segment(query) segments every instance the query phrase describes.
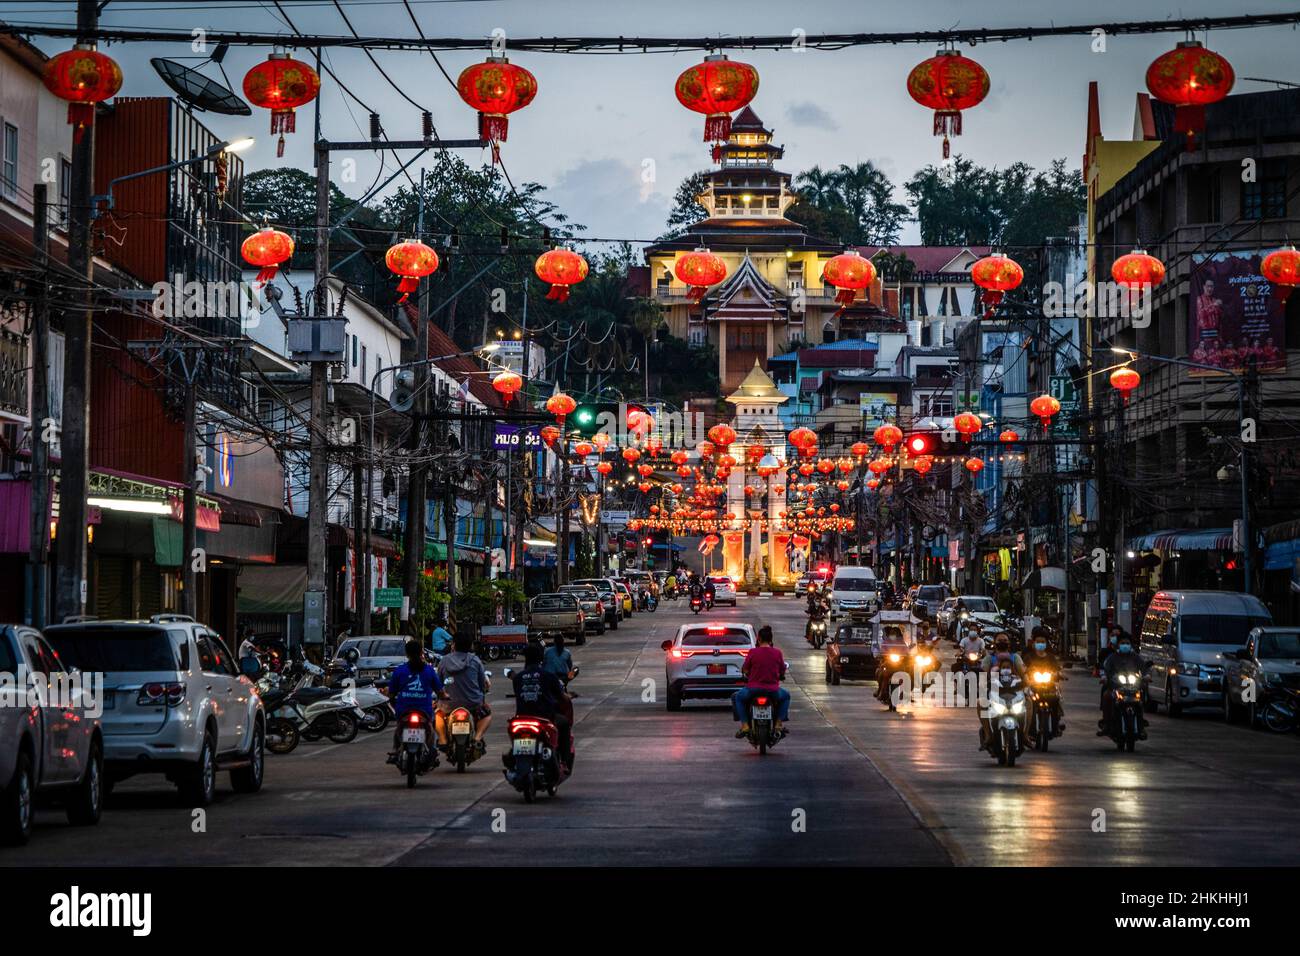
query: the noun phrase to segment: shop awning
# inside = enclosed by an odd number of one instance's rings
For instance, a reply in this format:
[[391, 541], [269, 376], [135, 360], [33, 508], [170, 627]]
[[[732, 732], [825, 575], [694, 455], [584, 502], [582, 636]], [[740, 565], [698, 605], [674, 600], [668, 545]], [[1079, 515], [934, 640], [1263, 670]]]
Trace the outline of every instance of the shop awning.
[[1173, 551], [1177, 550], [1200, 551], [1233, 551], [1232, 529], [1174, 529], [1153, 533], [1130, 539], [1127, 544], [1127, 549], [1135, 551]]
[[[475, 564], [481, 564], [484, 556], [484, 550], [457, 543], [456, 548], [456, 558], [458, 562], [467, 562]], [[425, 561], [445, 561], [447, 557], [447, 549], [444, 542], [425, 540]]]
[[1267, 546], [1265, 553], [1265, 570], [1295, 570], [1297, 561], [1300, 557], [1300, 538], [1286, 541], [1275, 542]]
[[1022, 582], [1022, 587], [1037, 590], [1047, 590], [1064, 591], [1066, 586], [1066, 575], [1065, 570], [1059, 567], [1050, 566], [1037, 568], [1027, 574]]

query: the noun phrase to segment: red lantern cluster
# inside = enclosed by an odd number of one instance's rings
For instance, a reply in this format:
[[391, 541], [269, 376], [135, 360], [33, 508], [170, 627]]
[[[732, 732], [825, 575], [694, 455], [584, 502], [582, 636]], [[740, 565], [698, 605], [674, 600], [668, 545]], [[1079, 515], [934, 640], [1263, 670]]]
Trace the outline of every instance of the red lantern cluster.
[[1205, 131], [1205, 106], [1223, 100], [1232, 89], [1235, 79], [1233, 68], [1223, 56], [1204, 48], [1198, 41], [1188, 40], [1178, 44], [1175, 49], [1164, 54], [1151, 63], [1146, 72], [1146, 83], [1151, 95], [1162, 102], [1175, 106], [1175, 131], [1187, 134], [1187, 149], [1192, 149], [1196, 134]]
[[1022, 282], [1024, 277], [1023, 268], [1012, 259], [1000, 253], [994, 253], [979, 260], [971, 266], [970, 274], [975, 285], [982, 289], [981, 298], [985, 305], [984, 318], [991, 318], [1006, 292], [1016, 289]]
[[674, 272], [679, 280], [689, 286], [688, 299], [694, 302], [702, 300], [708, 288], [721, 282], [726, 278], [727, 272], [726, 264], [722, 259], [705, 248], [701, 247], [680, 257], [675, 264]]
[[388, 269], [400, 278], [397, 290], [401, 295], [398, 300], [399, 304], [405, 302], [411, 293], [418, 288], [419, 279], [429, 275], [436, 271], [439, 265], [438, 256], [433, 249], [418, 240], [410, 239], [391, 247], [386, 253], [385, 259]]
[[315, 99], [320, 90], [320, 78], [312, 67], [284, 53], [272, 53], [266, 61], [253, 67], [244, 77], [243, 90], [246, 98], [254, 105], [271, 110], [271, 134], [279, 134], [277, 156], [284, 156], [284, 134], [294, 132], [296, 127], [295, 110]]
[[[719, 144], [729, 138], [731, 126], [731, 114], [751, 103], [759, 87], [759, 76], [757, 70], [749, 64], [730, 60], [723, 54], [706, 56], [703, 63], [690, 67], [678, 76], [675, 86], [675, 94], [680, 103], [688, 109], [706, 115], [703, 141]], [[713, 152], [715, 161], [720, 157], [720, 150], [716, 145]]]
[[535, 262], [535, 274], [544, 282], [552, 285], [545, 298], [563, 302], [568, 299], [570, 286], [582, 281], [586, 278], [589, 268], [585, 258], [569, 250], [558, 248], [549, 250], [541, 255]]
[[272, 280], [278, 272], [279, 266], [291, 259], [294, 251], [294, 241], [288, 234], [266, 226], [246, 238], [241, 245], [241, 254], [245, 261], [259, 269], [255, 282], [261, 286]]
[[855, 302], [857, 291], [869, 288], [875, 281], [877, 273], [874, 264], [853, 249], [832, 258], [824, 265], [822, 275], [823, 281], [832, 285], [838, 290], [835, 300], [841, 304], [837, 314], [841, 313]]
[[479, 112], [479, 136], [491, 142], [494, 164], [499, 160], [499, 143], [507, 141], [508, 115], [529, 105], [537, 94], [538, 86], [535, 76], [525, 68], [512, 64], [504, 57], [492, 56], [482, 63], [472, 65], [460, 73], [457, 82], [457, 90], [463, 101]]
[[79, 44], [71, 50], [61, 52], [47, 61], [43, 69], [42, 79], [46, 88], [57, 97], [68, 102], [67, 122], [74, 126], [74, 142], [80, 143], [86, 128], [94, 123], [95, 105], [115, 95], [122, 85], [123, 75], [116, 61], [88, 45]]
[[988, 75], [981, 65], [953, 50], [940, 50], [937, 54], [914, 67], [907, 79], [908, 94], [919, 104], [934, 110], [933, 134], [943, 136], [943, 155], [946, 160], [950, 155], [949, 137], [960, 135], [962, 131], [962, 110], [969, 109], [979, 104], [989, 92], [990, 82]]

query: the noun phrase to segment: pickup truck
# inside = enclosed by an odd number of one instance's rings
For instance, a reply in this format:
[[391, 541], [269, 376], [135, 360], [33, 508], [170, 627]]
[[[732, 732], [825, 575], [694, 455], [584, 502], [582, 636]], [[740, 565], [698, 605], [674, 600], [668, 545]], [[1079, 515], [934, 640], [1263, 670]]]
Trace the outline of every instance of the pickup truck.
[[539, 594], [530, 601], [528, 625], [529, 637], [544, 640], [557, 633], [563, 633], [566, 639], [580, 645], [585, 644], [585, 616], [576, 593], [556, 593]]
[[588, 630], [593, 630], [599, 635], [604, 633], [606, 628], [604, 610], [599, 593], [594, 585], [585, 584], [562, 585], [557, 593], [571, 593], [577, 596], [585, 618], [585, 625]]
[[1292, 627], [1259, 626], [1251, 630], [1242, 649], [1223, 653], [1223, 695], [1225, 719], [1230, 722], [1242, 716], [1252, 725], [1258, 721], [1274, 732], [1286, 732], [1296, 728], [1296, 701], [1300, 694], [1300, 630]]
[[[0, 844], [25, 845], [31, 834], [35, 798], [52, 795], [64, 803], [69, 821], [75, 825], [95, 825], [100, 819], [103, 791], [103, 740], [97, 709], [103, 703], [82, 690], [83, 675], [69, 672], [37, 630], [19, 625], [0, 625], [0, 672], [12, 698], [0, 704]], [[102, 693], [102, 680], [94, 692]]]

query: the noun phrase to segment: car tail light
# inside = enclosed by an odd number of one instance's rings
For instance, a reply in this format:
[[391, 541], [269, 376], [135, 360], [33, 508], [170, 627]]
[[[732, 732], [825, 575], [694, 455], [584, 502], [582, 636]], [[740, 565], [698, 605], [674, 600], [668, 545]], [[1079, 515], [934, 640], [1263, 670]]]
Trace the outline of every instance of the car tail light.
[[720, 635], [725, 633], [725, 627], [720, 625], [714, 625], [706, 628], [707, 633], [711, 635]]
[[470, 718], [469, 712], [463, 708], [458, 708], [452, 712], [451, 717], [452, 720], [458, 722], [468, 721]]
[[137, 705], [155, 705], [177, 706], [184, 701], [186, 694], [186, 687], [184, 683], [175, 682], [169, 683], [154, 682], [144, 685], [141, 689], [137, 699]]
[[670, 653], [673, 658], [680, 659], [690, 654], [678, 647], [673, 647]]

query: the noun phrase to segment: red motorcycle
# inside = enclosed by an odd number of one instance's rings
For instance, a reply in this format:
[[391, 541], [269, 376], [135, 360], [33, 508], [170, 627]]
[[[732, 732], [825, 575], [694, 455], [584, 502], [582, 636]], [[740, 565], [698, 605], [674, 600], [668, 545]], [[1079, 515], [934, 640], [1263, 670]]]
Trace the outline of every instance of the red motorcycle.
[[554, 796], [558, 787], [569, 775], [573, 757], [572, 739], [569, 743], [569, 751], [564, 760], [560, 759], [557, 726], [547, 718], [521, 715], [512, 718], [509, 724], [510, 750], [503, 757], [506, 779], [524, 798], [527, 803], [532, 803], [537, 793], [544, 789], [549, 796]]

